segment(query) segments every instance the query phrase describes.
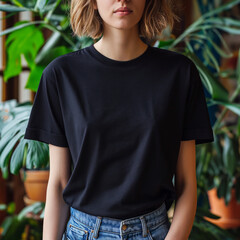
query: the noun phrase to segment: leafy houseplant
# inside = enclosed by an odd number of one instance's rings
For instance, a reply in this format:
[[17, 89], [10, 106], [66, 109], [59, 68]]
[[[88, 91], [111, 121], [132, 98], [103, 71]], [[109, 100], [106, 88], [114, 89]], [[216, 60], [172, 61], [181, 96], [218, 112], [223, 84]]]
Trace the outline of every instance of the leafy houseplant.
[[[155, 46], [179, 52], [190, 58], [196, 65], [205, 88], [210, 93], [211, 97], [207, 98], [209, 106], [215, 105], [223, 107], [219, 117], [213, 126], [215, 138], [214, 144], [219, 143], [220, 139], [229, 131], [228, 127], [224, 125], [223, 118], [228, 110], [233, 111], [238, 117], [240, 114], [240, 105], [235, 102], [236, 98], [240, 91], [240, 84], [239, 70], [235, 71], [221, 71], [217, 59], [213, 53], [212, 49], [220, 56], [224, 58], [231, 57], [232, 53], [223, 50], [229, 51], [228, 47], [221, 35], [221, 31], [232, 34], [240, 34], [240, 27], [239, 20], [220, 16], [221, 13], [230, 9], [240, 3], [240, 0], [234, 0], [202, 15], [201, 17], [194, 22], [177, 38], [172, 38], [171, 32], [164, 31], [167, 40], [156, 40]], [[26, 46], [19, 48], [16, 54], [12, 50], [7, 52], [8, 57], [7, 68], [4, 72], [4, 79], [6, 82], [9, 77], [18, 75], [21, 71], [21, 66], [16, 63], [21, 63], [19, 59], [20, 54], [24, 54], [30, 69], [30, 73], [26, 88], [36, 91], [43, 68], [54, 58], [65, 53], [79, 49], [94, 43], [92, 39], [88, 37], [77, 37], [73, 40], [70, 35], [69, 20], [65, 10], [67, 6], [59, 1], [48, 1], [40, 0], [36, 3], [33, 1], [15, 1], [15, 5], [9, 4], [0, 4], [0, 10], [12, 13], [22, 11], [31, 11], [35, 14], [38, 14], [41, 20], [37, 21], [20, 21], [14, 26], [0, 33], [0, 36], [8, 33], [7, 49], [13, 49], [26, 33], [31, 37], [35, 31], [39, 36], [39, 41], [36, 49], [33, 49], [34, 41], [28, 40]], [[213, 187], [217, 181], [211, 181], [211, 176], [216, 176], [221, 177], [221, 167], [217, 163], [213, 173], [211, 167], [207, 167], [210, 162], [214, 164], [216, 156], [222, 160], [223, 155], [219, 155], [212, 142], [208, 144], [203, 144], [197, 147], [198, 195]], [[200, 218], [196, 217], [195, 224], [191, 233], [190, 239], [214, 239], [210, 233], [206, 229], [211, 229], [214, 234], [213, 225]], [[220, 77], [228, 77], [232, 76], [237, 79], [237, 87], [233, 95], [229, 97], [229, 94], [219, 81]], [[43, 28], [53, 32], [44, 45], [41, 37], [41, 33]], [[39, 150], [45, 147], [45, 145], [37, 142], [30, 142], [33, 144], [40, 144], [31, 147]], [[37, 157], [33, 155], [35, 160], [26, 160], [26, 164], [30, 167], [34, 166]], [[22, 156], [26, 156], [24, 148], [23, 139], [20, 139]], [[216, 44], [213, 38], [218, 38], [224, 48]], [[196, 55], [200, 51], [204, 57], [203, 61]], [[6, 153], [4, 157], [9, 159], [2, 161], [8, 164], [10, 156]], [[239, 129], [239, 124], [232, 126], [233, 130]], [[202, 212], [201, 216], [207, 215], [207, 211]], [[227, 152], [233, 151], [232, 145]], [[236, 178], [238, 172], [232, 172]], [[216, 73], [209, 70], [210, 66]], [[221, 185], [216, 185], [219, 190]], [[18, 70], [12, 71], [13, 67]], [[29, 141], [28, 146], [32, 146]]]
[[[0, 145], [0, 165], [4, 178], [8, 178], [8, 166], [10, 166], [10, 172], [13, 174], [18, 174], [21, 168], [22, 170], [21, 176], [24, 183], [26, 192], [29, 198], [34, 200], [45, 201], [46, 193], [46, 188], [48, 179], [49, 167], [49, 150], [47, 144], [42, 143], [37, 141], [31, 141], [23, 138], [25, 133], [26, 126], [28, 122], [29, 117], [32, 105], [28, 102], [21, 104], [17, 104], [9, 110], [8, 115], [9, 120], [5, 122], [3, 121], [1, 132]], [[42, 175], [46, 175], [44, 184], [41, 176], [40, 185], [35, 185], [30, 190], [29, 183], [31, 187], [34, 181], [35, 184], [37, 180], [25, 179], [28, 175], [32, 176], [32, 172]], [[38, 187], [43, 185], [43, 191]], [[40, 170], [39, 172], [36, 170]]]
[[[238, 52], [238, 61], [236, 69], [232, 70], [222, 71], [218, 62], [217, 57], [228, 58], [234, 54], [223, 51], [222, 47], [229, 51], [228, 47], [221, 34], [223, 32], [234, 34], [240, 34], [240, 20], [220, 16], [220, 13], [227, 10], [240, 3], [240, 1], [235, 0], [225, 4], [215, 9], [204, 14], [184, 31], [178, 38], [170, 42], [164, 44], [165, 48], [180, 52], [189, 57], [196, 65], [203, 83], [206, 89], [211, 96], [207, 98], [208, 106], [220, 106], [217, 120], [213, 125], [215, 139], [214, 143], [208, 143], [197, 147], [197, 166], [198, 188], [198, 193], [202, 192], [203, 194], [208, 190], [212, 189], [212, 191], [216, 191], [218, 198], [223, 197], [226, 204], [233, 201], [233, 204], [239, 207], [240, 199], [240, 145], [239, 141], [240, 135], [240, 123], [239, 119], [240, 113], [240, 104], [236, 101], [240, 91], [240, 55]], [[229, 94], [219, 80], [233, 78], [236, 83], [236, 88], [230, 97]], [[233, 227], [240, 226], [240, 213], [235, 213], [238, 219], [234, 218], [230, 220], [236, 222], [232, 225], [229, 223], [224, 226]], [[229, 110], [236, 116], [234, 123], [229, 123], [225, 117]], [[197, 55], [200, 49], [203, 57], [203, 62]], [[221, 42], [222, 46], [219, 46], [214, 42], [216, 38]], [[186, 47], [177, 47], [180, 42], [184, 43]], [[221, 213], [220, 209], [215, 212]], [[215, 70], [210, 72], [210, 68]], [[161, 40], [158, 45], [161, 46]], [[213, 203], [210, 207], [213, 208]], [[208, 195], [210, 198], [210, 191]], [[229, 212], [226, 214], [229, 216]]]
[[[30, 1], [23, 0], [19, 1], [5, 1], [5, 4], [0, 4], [0, 10], [10, 14], [27, 11], [29, 11], [38, 16], [42, 20], [36, 21], [19, 21], [13, 26], [1, 32], [0, 37], [8, 33], [6, 44], [7, 56], [6, 70], [5, 68], [3, 77], [4, 81], [8, 81], [9, 78], [20, 74], [22, 70], [21, 61], [21, 54], [25, 58], [30, 71], [27, 82], [26, 87], [27, 88], [33, 91], [37, 90], [42, 72], [48, 63], [57, 57], [69, 52], [82, 48], [94, 42], [90, 37], [84, 37], [73, 39], [71, 35], [71, 30], [69, 26], [68, 12], [67, 11], [68, 7], [66, 3], [56, 0], [47, 1], [43, 0], [35, 1]], [[43, 31], [50, 31], [53, 33], [46, 41], [44, 40]]]
[[239, 142], [240, 134], [233, 131], [225, 126], [223, 128], [224, 133], [218, 134], [218, 137], [214, 143], [204, 147], [201, 152], [199, 150], [199, 163], [197, 167], [197, 170], [199, 178], [199, 182], [205, 190], [207, 185], [209, 200], [212, 207], [212, 212], [221, 215], [221, 219], [212, 221], [222, 227], [227, 228], [234, 228], [240, 226], [240, 218], [239, 220], [240, 212], [240, 151], [239, 153], [240, 146]]
[[[58, 56], [62, 55], [69, 52], [85, 46], [93, 42], [91, 38], [86, 37], [78, 38], [74, 42], [70, 34], [71, 31], [69, 27], [66, 11], [67, 5], [57, 1], [26, 1], [15, 1], [13, 6], [12, 1], [5, 1], [5, 3], [0, 5], [0, 10], [4, 11], [11, 14], [23, 11], [30, 11], [34, 14], [38, 15], [43, 20], [37, 21], [19, 21], [12, 27], [1, 32], [0, 35], [9, 34], [6, 42], [7, 56], [7, 60], [6, 69], [4, 69], [4, 81], [6, 81], [11, 77], [19, 75], [22, 71], [21, 60], [21, 55], [25, 56], [30, 72], [26, 86], [33, 91], [37, 90], [42, 72], [46, 65]], [[25, 106], [18, 105], [10, 114], [14, 120], [6, 124], [2, 130], [2, 137], [0, 140], [0, 165], [4, 178], [8, 178], [8, 166], [10, 166], [10, 172], [13, 174], [21, 173], [21, 176], [24, 181], [25, 189], [28, 196], [31, 200], [45, 201], [46, 189], [49, 173], [49, 152], [48, 145], [40, 142], [23, 139], [29, 116], [31, 109], [30, 103]], [[39, 191], [39, 185], [30, 189], [28, 188], [36, 182], [34, 175], [38, 174], [42, 182], [44, 177], [43, 190]], [[54, 32], [45, 43], [43, 35], [43, 28]]]

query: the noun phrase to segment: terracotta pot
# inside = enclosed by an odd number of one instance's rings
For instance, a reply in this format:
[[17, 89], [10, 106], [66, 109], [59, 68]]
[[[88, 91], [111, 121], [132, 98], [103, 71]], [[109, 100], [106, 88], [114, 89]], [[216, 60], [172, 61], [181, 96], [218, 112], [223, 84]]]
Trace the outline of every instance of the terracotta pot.
[[207, 220], [217, 225], [222, 228], [226, 229], [231, 228], [235, 228], [240, 227], [240, 203], [237, 203], [235, 192], [235, 189], [232, 189], [232, 197], [228, 205], [225, 205], [224, 198], [220, 198], [220, 200], [217, 196], [217, 190], [218, 189], [214, 188], [210, 190], [209, 190], [207, 194], [208, 194], [209, 201], [211, 209], [210, 210], [212, 213], [222, 217], [216, 220], [213, 220], [206, 217]]
[[[24, 170], [22, 168], [20, 172], [21, 176], [21, 177], [24, 183], [25, 191], [27, 195], [27, 196], [30, 200], [37, 201], [45, 202], [46, 200], [46, 195], [47, 187], [49, 176], [49, 170]], [[25, 171], [26, 175], [26, 179], [24, 181], [23, 175]]]

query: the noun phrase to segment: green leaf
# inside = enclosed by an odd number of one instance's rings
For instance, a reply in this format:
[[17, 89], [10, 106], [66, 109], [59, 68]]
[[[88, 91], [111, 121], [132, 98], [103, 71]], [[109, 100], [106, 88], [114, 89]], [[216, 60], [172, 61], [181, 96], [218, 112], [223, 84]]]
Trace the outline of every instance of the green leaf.
[[167, 41], [159, 40], [158, 43], [158, 47], [160, 48], [164, 48], [171, 45], [174, 41], [174, 39], [170, 39], [172, 40], [165, 40]]
[[202, 80], [204, 85], [207, 89], [210, 94], [211, 94], [213, 99], [216, 99], [228, 101], [228, 93], [227, 91], [219, 82], [213, 75], [210, 71], [200, 60], [195, 54], [189, 52], [188, 54], [190, 58], [195, 64], [198, 70], [199, 70], [200, 76]]
[[218, 198], [223, 198], [221, 197], [225, 198], [227, 192], [228, 178], [227, 180], [226, 176], [220, 176], [220, 184], [218, 188], [217, 189], [217, 194]]
[[[202, 236], [204, 236], [204, 240], [218, 240], [219, 238], [215, 235], [214, 235], [211, 230], [208, 226], [201, 224], [203, 223], [197, 223], [199, 222], [195, 221], [194, 220], [193, 227], [191, 234], [191, 239], [195, 239], [193, 240], [197, 239], [201, 240], [203, 239]], [[200, 233], [196, 235], [194, 235], [194, 238], [193, 238], [193, 234], [196, 230], [193, 229], [198, 228], [198, 230]]]
[[224, 40], [220, 38], [221, 40], [221, 44], [222, 42], [223, 46], [225, 46], [225, 49], [228, 50], [229, 53], [227, 53], [222, 50], [222, 45], [221, 47], [216, 44], [209, 36], [208, 38], [208, 33], [204, 30], [205, 35], [209, 42], [220, 56], [227, 58], [229, 58], [233, 56], [233, 54], [229, 48], [228, 47]]
[[197, 176], [198, 176], [202, 175], [205, 171], [206, 170], [205, 167], [207, 167], [207, 164], [205, 160], [206, 158], [207, 149], [206, 148], [207, 145], [203, 145], [203, 146], [200, 150], [200, 152], [199, 157], [196, 158], [197, 162]]
[[12, 27], [0, 32], [0, 37], [2, 36], [10, 33], [21, 29], [31, 25], [39, 24], [43, 23], [44, 24], [46, 23], [43, 21], [33, 21], [31, 22], [30, 22], [22, 24]]
[[1, 236], [5, 237], [5, 236], [9, 230], [11, 226], [16, 221], [16, 217], [14, 216], [7, 216], [4, 220], [1, 226], [3, 230], [3, 233], [2, 231]]
[[206, 19], [204, 22], [204, 24], [215, 24], [223, 26], [235, 26], [240, 27], [240, 21], [238, 20], [232, 19], [234, 18], [222, 17], [211, 17], [213, 18]]
[[23, 164], [24, 148], [24, 147], [26, 143], [21, 140], [18, 145], [15, 149], [12, 155], [11, 161], [10, 164], [10, 172], [15, 175], [19, 173], [20, 168], [22, 168]]
[[203, 51], [206, 52], [206, 53], [208, 56], [210, 60], [209, 64], [209, 66], [211, 62], [213, 63], [213, 67], [215, 67], [216, 71], [219, 72], [220, 70], [218, 62], [213, 54], [211, 50], [210, 50], [208, 45], [205, 45], [205, 47]]
[[223, 37], [218, 30], [219, 29], [212, 29], [213, 32], [217, 35], [219, 39], [222, 44], [223, 47], [229, 52], [227, 57], [232, 57], [233, 56], [233, 52], [232, 54], [231, 50], [226, 42]]
[[218, 14], [224, 11], [228, 10], [232, 8], [236, 5], [240, 3], [240, 0], [234, 0], [229, 2], [225, 4], [224, 4], [219, 7], [207, 12], [201, 16], [203, 17], [201, 18], [205, 18], [210, 17], [214, 15]]
[[9, 12], [13, 13], [14, 12], [18, 12], [29, 11], [29, 9], [24, 7], [18, 7], [13, 5], [7, 4], [0, 4], [0, 11]]
[[[2, 175], [3, 179], [7, 179], [9, 175], [9, 173], [8, 166], [4, 167], [1, 167]], [[9, 157], [10, 159], [10, 154]], [[9, 161], [9, 160], [8, 159], [8, 161]]]
[[12, 0], [12, 3], [19, 7], [24, 7], [23, 2], [22, 4], [21, 0], [20, 1], [16, 0]]
[[199, 207], [198, 207], [196, 212], [196, 216], [200, 217], [204, 217], [205, 216], [212, 219], [220, 219], [220, 216], [217, 215], [212, 213], [207, 209], [206, 209]]
[[233, 147], [233, 142], [231, 138], [226, 134], [224, 136], [223, 156], [223, 161], [225, 168], [226, 172], [231, 176], [235, 175], [234, 174], [235, 169], [236, 165], [236, 158], [235, 153]]
[[[28, 120], [30, 113], [30, 111], [31, 107], [23, 107], [21, 108], [26, 109], [25, 111], [17, 113], [16, 110], [15, 110], [14, 117], [11, 121], [7, 122], [6, 123], [2, 129], [1, 134], [2, 132], [2, 138], [0, 141], [0, 152], [2, 151], [2, 147], [3, 149], [7, 143], [17, 132], [21, 131], [23, 127], [27, 124], [26, 120]], [[19, 109], [20, 107], [16, 108], [15, 109]]]
[[[227, 48], [229, 52], [229, 53], [224, 52], [221, 47], [220, 47], [216, 44], [215, 43], [211, 38], [211, 36], [210, 38], [205, 30], [204, 29], [204, 34], [197, 33], [193, 33], [189, 35], [190, 37], [195, 39], [196, 38], [200, 38], [205, 40], [209, 42], [213, 47], [219, 55], [225, 58], [228, 58], [233, 56], [233, 52], [232, 54], [228, 48]], [[220, 40], [224, 41], [224, 39], [222, 39]], [[224, 46], [226, 46], [225, 44]], [[223, 45], [223, 42], [222, 43]], [[204, 45], [205, 47], [205, 44]]]
[[[6, 82], [8, 78], [18, 75], [21, 71], [21, 54], [23, 54], [27, 62], [29, 67], [31, 68], [36, 65], [35, 64], [35, 58], [39, 49], [44, 43], [44, 39], [41, 30], [34, 26], [35, 25], [31, 25], [11, 33], [8, 37], [6, 42], [7, 46], [7, 61], [6, 68], [4, 71], [4, 79]], [[20, 22], [16, 23], [19, 24], [23, 24]]]
[[224, 198], [226, 206], [227, 205], [228, 205], [230, 201], [232, 196], [232, 192], [233, 182], [231, 179], [228, 179], [228, 184], [226, 194]]
[[44, 45], [40, 50], [37, 55], [35, 59], [35, 63], [38, 65], [45, 65], [49, 64], [45, 62], [47, 58], [48, 60], [48, 55], [51, 50], [56, 47], [58, 43], [61, 38], [61, 36], [60, 32], [53, 32]]
[[240, 33], [240, 29], [239, 28], [227, 27], [219, 25], [213, 25], [213, 27], [215, 27], [224, 31], [228, 33], [233, 34], [239, 35]]
[[36, 4], [34, 8], [35, 11], [42, 11], [46, 5], [48, 1], [49, 0], [37, 0]]
[[10, 202], [7, 207], [7, 210], [8, 214], [14, 214], [16, 210], [16, 206], [15, 202]]
[[[27, 141], [28, 143], [28, 148], [26, 160], [26, 168], [30, 169], [39, 168], [40, 168], [47, 165], [46, 164], [49, 162], [49, 149], [48, 144], [43, 143], [38, 141], [25, 139], [22, 141]], [[29, 142], [30, 140], [30, 144]]]
[[21, 210], [22, 211], [18, 214], [17, 219], [20, 221], [25, 217], [27, 213], [32, 212], [36, 212], [36, 210], [37, 208], [39, 212], [39, 207], [41, 210], [44, 206], [45, 205], [41, 202], [37, 202], [31, 205], [27, 206]]
[[40, 81], [41, 76], [43, 71], [45, 67], [46, 66], [43, 66], [35, 65], [32, 69], [29, 75], [26, 83], [25, 88], [29, 89], [35, 92], [37, 91]]
[[239, 116], [240, 116], [240, 104], [236, 103], [231, 103], [227, 101], [227, 102], [222, 101], [213, 99], [209, 100], [213, 103], [222, 105], [226, 107], [233, 112]]
[[37, 202], [40, 204], [36, 204], [34, 208], [33, 209], [33, 213], [36, 214], [37, 214], [43, 210], [45, 206], [45, 203], [43, 202]]
[[40, 215], [40, 218], [43, 219], [44, 217], [45, 210], [45, 206], [44, 204], [44, 209], [42, 211]]
[[8, 162], [9, 162], [10, 156], [13, 151], [14, 146], [15, 146], [19, 139], [22, 134], [23, 133], [18, 132], [9, 142], [5, 147], [1, 153], [0, 160], [1, 167], [3, 167], [7, 166]]

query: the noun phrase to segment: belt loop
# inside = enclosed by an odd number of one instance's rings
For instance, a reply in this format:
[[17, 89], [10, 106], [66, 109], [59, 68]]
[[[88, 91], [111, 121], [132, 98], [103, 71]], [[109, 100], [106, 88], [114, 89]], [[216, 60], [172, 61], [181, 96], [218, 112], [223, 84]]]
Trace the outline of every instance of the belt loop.
[[146, 221], [144, 216], [140, 216], [140, 218], [142, 225], [142, 235], [143, 237], [147, 237], [148, 233], [148, 231]]
[[102, 218], [101, 216], [97, 216], [95, 225], [94, 226], [93, 234], [93, 238], [97, 239], [98, 237], [99, 229], [101, 224]]

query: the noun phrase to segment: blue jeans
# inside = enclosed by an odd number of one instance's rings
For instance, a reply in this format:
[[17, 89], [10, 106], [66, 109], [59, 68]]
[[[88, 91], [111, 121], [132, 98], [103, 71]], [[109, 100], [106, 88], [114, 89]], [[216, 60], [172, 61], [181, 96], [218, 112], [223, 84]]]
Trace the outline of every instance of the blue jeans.
[[94, 239], [103, 240], [164, 240], [168, 232], [170, 227], [170, 223], [168, 219], [165, 203], [163, 203], [160, 207], [153, 211], [146, 214], [140, 215], [136, 217], [125, 219], [124, 220], [92, 215], [85, 213], [70, 207], [70, 217], [67, 223], [65, 231], [62, 237], [62, 240], [96, 240]]

